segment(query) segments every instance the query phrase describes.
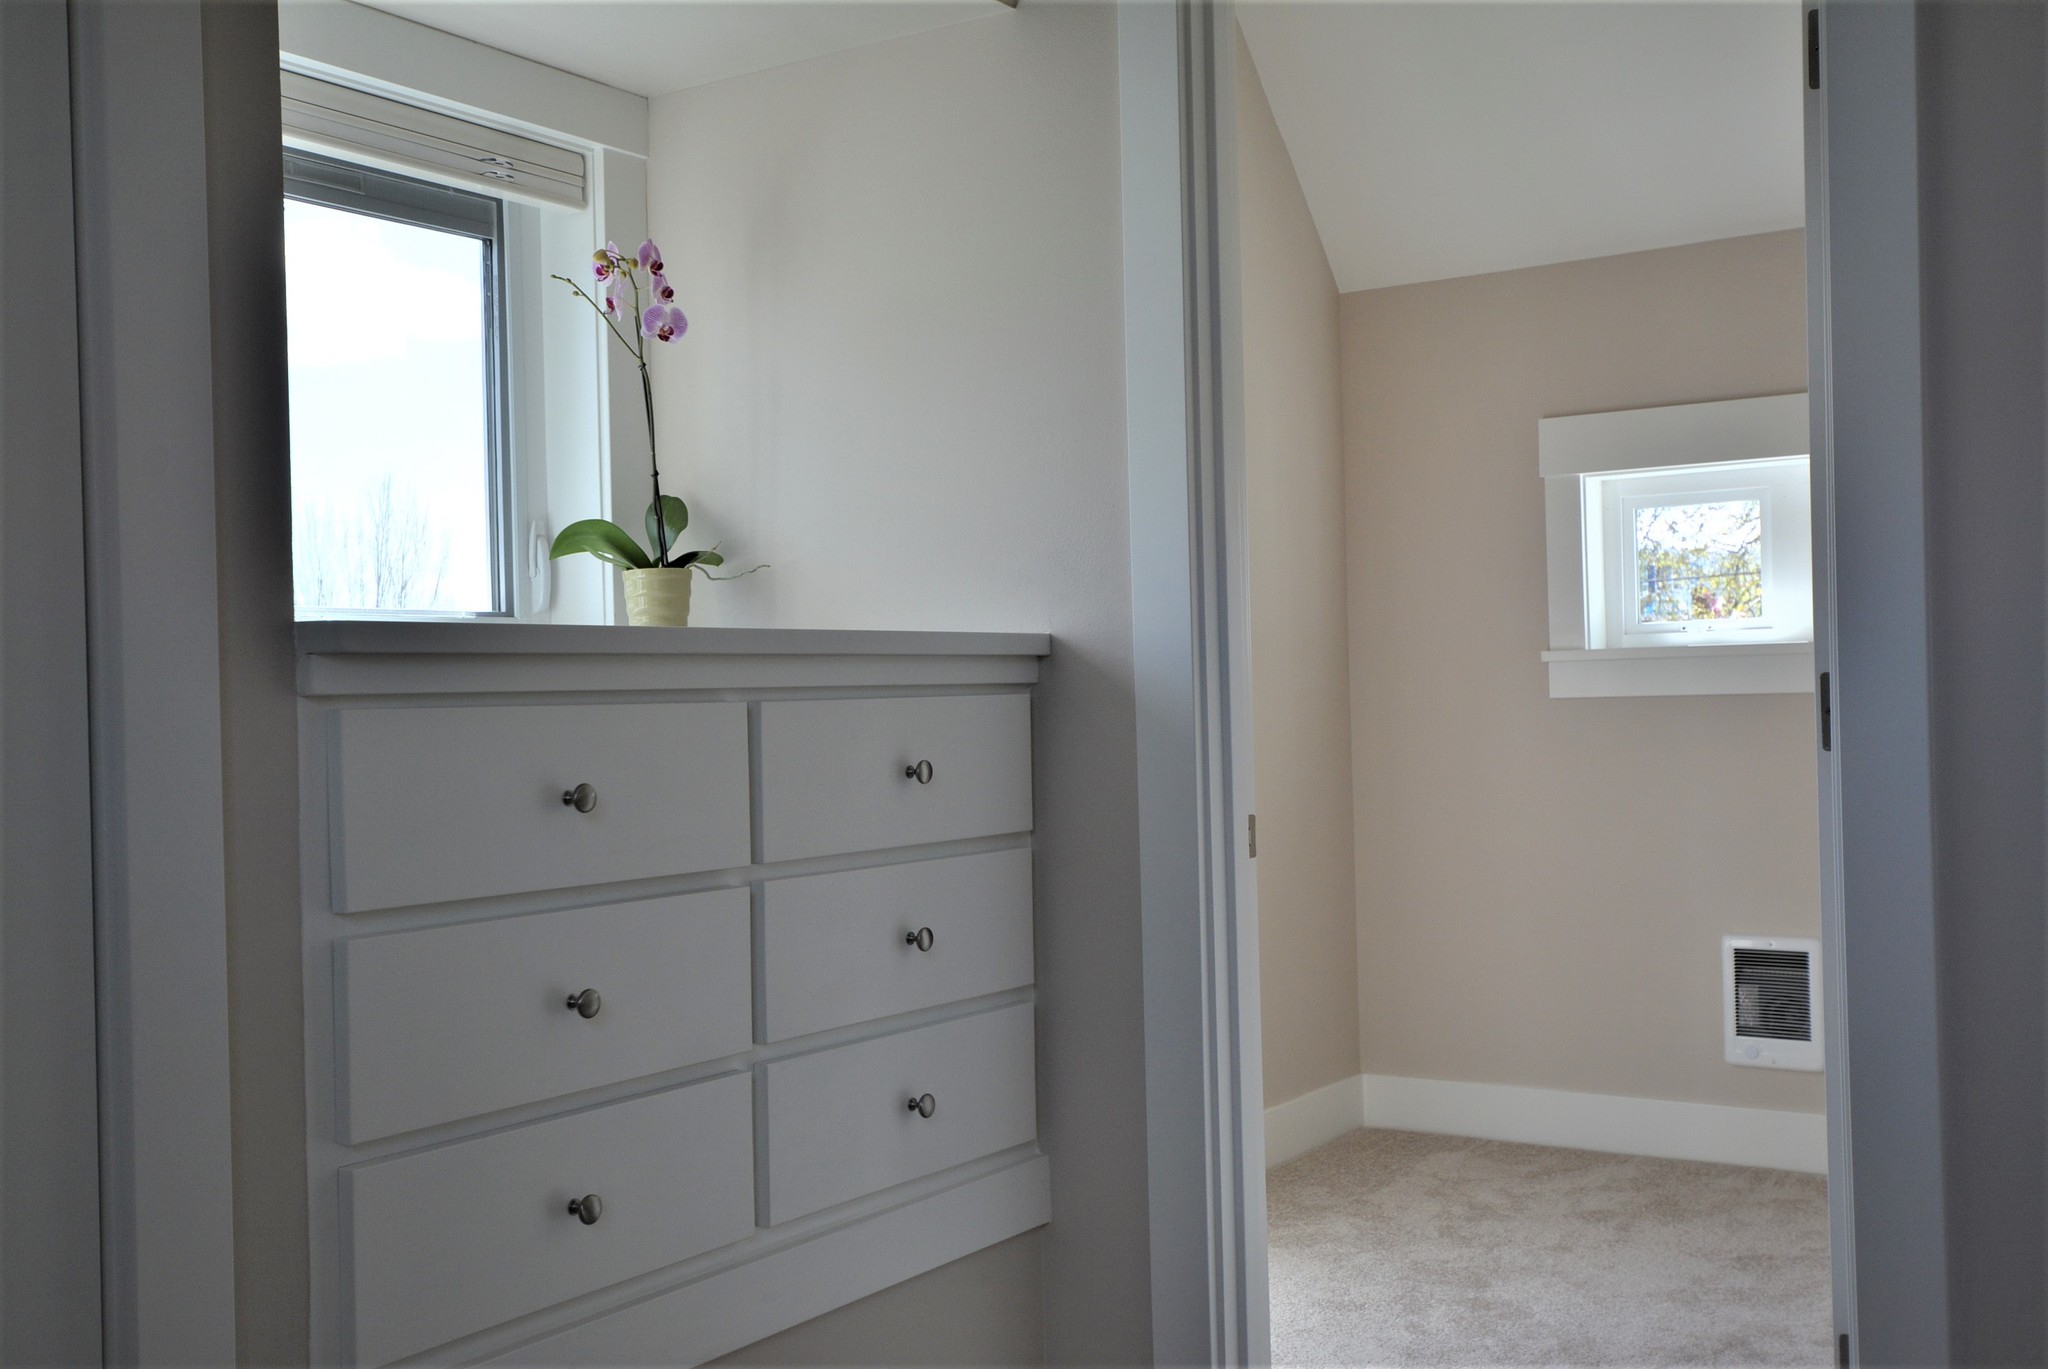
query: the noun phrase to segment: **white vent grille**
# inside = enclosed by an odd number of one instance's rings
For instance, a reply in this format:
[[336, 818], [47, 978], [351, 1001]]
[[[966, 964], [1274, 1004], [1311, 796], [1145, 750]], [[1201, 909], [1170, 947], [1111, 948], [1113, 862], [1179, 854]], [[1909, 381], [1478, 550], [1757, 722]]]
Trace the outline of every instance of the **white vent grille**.
[[1732, 1064], [1819, 1071], [1823, 1064], [1820, 1005], [1819, 944], [1811, 939], [1730, 937], [1723, 940], [1724, 1033], [1727, 1059]]

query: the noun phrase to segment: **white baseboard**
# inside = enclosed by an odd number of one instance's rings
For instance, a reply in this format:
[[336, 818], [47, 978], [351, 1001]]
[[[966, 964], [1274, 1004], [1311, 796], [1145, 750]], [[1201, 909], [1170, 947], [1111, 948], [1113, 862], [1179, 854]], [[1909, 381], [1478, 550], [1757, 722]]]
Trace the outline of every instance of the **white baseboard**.
[[1360, 1125], [1658, 1157], [1825, 1173], [1827, 1166], [1826, 1121], [1819, 1114], [1367, 1074], [1341, 1081], [1266, 1111], [1267, 1166], [1281, 1164]]
[[1266, 1165], [1268, 1169], [1293, 1159], [1365, 1124], [1362, 1076], [1351, 1076], [1265, 1110]]

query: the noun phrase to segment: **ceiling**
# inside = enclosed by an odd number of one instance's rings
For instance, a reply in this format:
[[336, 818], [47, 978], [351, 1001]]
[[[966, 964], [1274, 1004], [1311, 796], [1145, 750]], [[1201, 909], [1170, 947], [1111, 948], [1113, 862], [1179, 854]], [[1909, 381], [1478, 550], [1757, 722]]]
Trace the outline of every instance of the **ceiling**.
[[621, 89], [649, 97], [1005, 11], [999, 0], [361, 0], [372, 7]]
[[1341, 291], [1483, 273], [1796, 227], [1803, 221], [1801, 7], [1776, 0], [1638, 0], [1634, 3], [1304, 3], [1256, 0], [1238, 5], [1239, 18]]

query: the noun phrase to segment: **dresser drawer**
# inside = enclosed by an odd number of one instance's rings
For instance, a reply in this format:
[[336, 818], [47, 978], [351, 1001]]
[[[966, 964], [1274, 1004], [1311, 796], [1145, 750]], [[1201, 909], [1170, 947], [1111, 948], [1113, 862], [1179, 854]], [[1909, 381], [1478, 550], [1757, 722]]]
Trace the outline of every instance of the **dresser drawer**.
[[[974, 1016], [765, 1065], [769, 1221], [777, 1224], [1028, 1141], [1035, 1136], [1034, 1048], [1032, 1006], [1021, 1004]], [[928, 1119], [908, 1106], [909, 1099], [930, 1093], [936, 1106]]]
[[[349, 912], [747, 865], [749, 796], [746, 704], [722, 702], [348, 709], [333, 714], [331, 741], [331, 893], [336, 909]], [[586, 783], [594, 789], [594, 805], [587, 813], [564, 801], [567, 793]]]
[[723, 891], [354, 938], [336, 944], [337, 1067], [342, 1083], [343, 1141], [355, 1143], [745, 1051], [751, 1044], [749, 899], [745, 890]]
[[[762, 704], [762, 859], [776, 861], [1030, 830], [1032, 825], [1030, 697], [1016, 694], [881, 699], [776, 701]], [[921, 783], [905, 772], [927, 761], [929, 781]]]
[[[1021, 849], [766, 882], [762, 897], [764, 1039], [775, 1041], [1025, 985], [1033, 981], [1032, 852]], [[922, 928], [932, 932], [928, 950], [913, 940]]]
[[[376, 1366], [744, 1238], [754, 1231], [751, 1078], [733, 1075], [455, 1144], [341, 1170], [341, 1197], [350, 1279], [354, 1362]], [[587, 1225], [569, 1210], [569, 1203], [590, 1193], [602, 1200], [597, 1222]]]

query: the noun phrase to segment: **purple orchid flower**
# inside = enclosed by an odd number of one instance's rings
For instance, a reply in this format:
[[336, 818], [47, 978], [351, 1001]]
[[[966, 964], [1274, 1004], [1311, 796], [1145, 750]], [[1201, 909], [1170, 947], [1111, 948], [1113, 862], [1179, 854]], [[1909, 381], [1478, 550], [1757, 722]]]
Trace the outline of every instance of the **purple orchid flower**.
[[652, 278], [652, 291], [657, 301], [663, 304], [673, 305], [675, 293], [663, 274], [656, 272]]
[[659, 249], [650, 237], [640, 245], [637, 255], [638, 264], [649, 271], [658, 278], [665, 272], [665, 266]]
[[682, 310], [656, 303], [644, 312], [641, 322], [643, 335], [665, 343], [672, 342], [687, 331], [688, 323]]

